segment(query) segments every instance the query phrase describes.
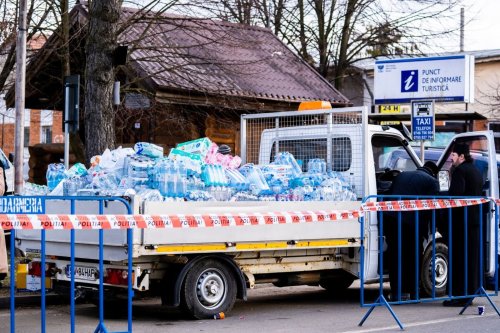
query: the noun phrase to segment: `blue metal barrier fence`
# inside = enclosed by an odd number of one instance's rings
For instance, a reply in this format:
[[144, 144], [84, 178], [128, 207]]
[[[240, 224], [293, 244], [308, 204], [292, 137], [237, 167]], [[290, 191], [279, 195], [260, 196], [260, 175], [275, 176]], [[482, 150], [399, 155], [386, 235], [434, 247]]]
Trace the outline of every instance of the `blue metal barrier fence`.
[[[45, 213], [45, 205], [46, 201], [58, 201], [69, 202], [71, 215], [77, 215], [76, 202], [88, 202], [90, 201], [98, 203], [98, 212], [94, 213], [100, 215], [104, 214], [106, 205], [111, 202], [117, 202], [123, 204], [124, 214], [132, 214], [132, 209], [128, 201], [122, 198], [116, 197], [83, 197], [85, 196], [71, 197], [54, 196], [46, 197], [37, 197], [36, 196], [23, 198], [38, 200], [44, 205], [43, 210]], [[99, 321], [94, 333], [107, 333], [108, 331], [104, 323], [104, 230], [99, 228], [98, 233], [99, 242], [98, 249], [99, 261], [98, 265], [99, 269]], [[40, 232], [40, 249], [41, 273], [41, 324], [41, 332], [46, 333], [46, 288], [45, 283], [46, 273], [45, 269], [46, 263], [46, 232], [50, 230], [41, 229]], [[126, 229], [127, 239], [127, 265], [128, 269], [127, 318], [127, 332], [132, 333], [132, 299], [134, 295], [132, 287], [132, 279], [133, 229]], [[16, 328], [15, 315], [15, 269], [16, 265], [15, 258], [16, 249], [15, 246], [16, 234], [15, 229], [11, 229], [10, 254], [10, 332], [14, 333]], [[70, 331], [74, 333], [76, 324], [75, 313], [75, 229], [71, 229], [70, 231]], [[28, 214], [23, 210], [22, 212], [6, 211], [6, 203], [0, 210], [0, 219], [8, 217], [6, 214], [17, 214], [17, 213]], [[2, 197], [6, 200], [13, 200], [20, 197]], [[78, 232], [86, 232], [89, 230], [78, 230]]]
[[[390, 305], [442, 301], [451, 301], [464, 300], [460, 315], [471, 305], [474, 298], [485, 297], [500, 317], [500, 312], [489, 297], [498, 295], [498, 245], [499, 207], [491, 200], [484, 198], [487, 203], [477, 205], [479, 209], [472, 209], [475, 205], [471, 202], [464, 207], [454, 207], [450, 205], [441, 208], [415, 207], [415, 200], [437, 200], [448, 203], [455, 199], [473, 199], [468, 197], [438, 197], [385, 195], [387, 196], [371, 196], [364, 199], [362, 203], [387, 201], [403, 203], [404, 209], [396, 208], [369, 212], [365, 210], [361, 222], [361, 235], [363, 235], [366, 221], [370, 214], [376, 214], [378, 221], [378, 296], [374, 302], [365, 302], [365, 240], [362, 244], [361, 251], [360, 276], [361, 280], [360, 302], [362, 307], [370, 307], [358, 325], [361, 326], [377, 306], [385, 306], [402, 330], [403, 325]], [[493, 292], [487, 293], [485, 289], [485, 272], [484, 267], [485, 235], [490, 242], [494, 242], [494, 275]], [[472, 246], [478, 246], [479, 250], [478, 256], [479, 266], [477, 270], [479, 276], [469, 275], [469, 264], [474, 251], [470, 251]], [[392, 285], [397, 285], [397, 290], [391, 290], [390, 298], [384, 292], [384, 270], [388, 266]], [[429, 268], [432, 287], [427, 286], [425, 293], [421, 293], [423, 279], [427, 273], [420, 267]], [[479, 222], [479, 235], [477, 239], [469, 235], [469, 224], [474, 223], [474, 219]], [[456, 234], [463, 215], [463, 244], [453, 239], [452, 234]], [[464, 290], [460, 293], [453, 289], [453, 281], [463, 277]], [[431, 254], [430, 268], [420, 264], [424, 252]], [[463, 263], [463, 276], [453, 276], [453, 264], [458, 266]], [[472, 293], [467, 288], [474, 278], [478, 278], [478, 285]], [[452, 256], [462, 250], [463, 245], [463, 262]], [[447, 255], [439, 252], [436, 260], [437, 243], [440, 249], [448, 249]], [[427, 245], [421, 250], [422, 235], [427, 236]], [[411, 291], [409, 295], [403, 293], [402, 284]], [[464, 214], [453, 214], [454, 209], [461, 209]], [[493, 232], [489, 234], [489, 230], [490, 223], [494, 223]], [[408, 247], [412, 256], [403, 256], [403, 250], [408, 253]], [[384, 253], [384, 241], [388, 241], [387, 249]], [[403, 275], [403, 268], [407, 274], [409, 270], [412, 274]], [[483, 210], [483, 205], [487, 205], [489, 209]], [[440, 288], [436, 291], [436, 280]], [[409, 265], [408, 261], [413, 261], [413, 265]], [[405, 283], [409, 278], [412, 283]], [[408, 200], [414, 200], [411, 204]], [[488, 214], [494, 214], [493, 218]]]

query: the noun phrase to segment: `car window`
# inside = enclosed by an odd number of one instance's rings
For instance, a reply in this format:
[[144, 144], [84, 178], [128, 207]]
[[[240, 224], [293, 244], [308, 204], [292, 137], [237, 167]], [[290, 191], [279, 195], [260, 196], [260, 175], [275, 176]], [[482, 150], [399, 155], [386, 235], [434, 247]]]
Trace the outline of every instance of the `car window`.
[[[458, 137], [454, 144], [461, 143], [465, 143], [469, 145], [471, 156], [473, 160], [475, 165], [480, 171], [483, 177], [483, 182], [487, 182], [489, 173], [488, 156], [488, 139], [484, 136], [472, 136], [474, 137], [459, 138]], [[446, 153], [446, 159], [442, 166], [441, 165], [441, 170], [446, 170], [450, 172], [451, 176], [453, 171], [451, 160], [451, 148]]]
[[373, 150], [375, 166], [375, 172], [382, 172], [388, 169], [411, 170], [415, 170], [417, 166], [408, 153], [406, 149], [398, 138], [393, 138], [385, 136], [374, 136], [372, 139]]

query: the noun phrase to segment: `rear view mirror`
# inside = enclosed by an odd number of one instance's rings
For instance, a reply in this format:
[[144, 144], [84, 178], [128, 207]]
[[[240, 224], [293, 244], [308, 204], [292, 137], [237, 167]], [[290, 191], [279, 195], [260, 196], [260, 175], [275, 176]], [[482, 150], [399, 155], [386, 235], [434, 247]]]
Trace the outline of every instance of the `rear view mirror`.
[[449, 171], [445, 170], [441, 170], [438, 174], [438, 177], [440, 192], [445, 192], [449, 190], [450, 178], [450, 176]]

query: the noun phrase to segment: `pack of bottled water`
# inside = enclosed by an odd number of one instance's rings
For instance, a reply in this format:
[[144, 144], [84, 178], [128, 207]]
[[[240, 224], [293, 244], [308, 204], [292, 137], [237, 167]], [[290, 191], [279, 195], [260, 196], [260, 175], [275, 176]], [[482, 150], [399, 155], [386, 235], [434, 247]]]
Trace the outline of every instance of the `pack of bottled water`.
[[154, 167], [150, 177], [151, 183], [151, 187], [158, 189], [162, 196], [172, 198], [184, 198], [186, 194], [188, 181], [187, 180], [187, 172], [182, 160], [178, 161], [163, 158], [158, 160]]
[[65, 169], [64, 164], [60, 163], [52, 163], [48, 165], [48, 166], [46, 174], [47, 181], [47, 185], [49, 192], [55, 189], [58, 184], [65, 178]]
[[309, 159], [304, 166], [289, 152], [279, 152], [271, 163], [259, 165], [249, 163], [240, 166], [241, 158], [218, 152], [218, 146], [207, 138], [180, 144], [169, 152], [168, 157], [164, 157], [162, 148], [153, 144], [137, 143], [133, 149], [120, 147], [114, 150], [107, 150], [100, 156], [93, 158], [89, 170], [81, 163], [74, 164], [69, 170], [65, 170], [63, 164], [49, 164], [47, 171], [47, 186], [41, 187], [34, 184], [26, 184], [25, 195], [64, 195], [69, 196], [82, 195], [89, 196], [93, 195], [118, 196], [137, 194], [142, 200], [175, 202], [182, 201], [342, 201], [357, 200], [353, 174], [329, 171], [326, 161], [320, 158]]

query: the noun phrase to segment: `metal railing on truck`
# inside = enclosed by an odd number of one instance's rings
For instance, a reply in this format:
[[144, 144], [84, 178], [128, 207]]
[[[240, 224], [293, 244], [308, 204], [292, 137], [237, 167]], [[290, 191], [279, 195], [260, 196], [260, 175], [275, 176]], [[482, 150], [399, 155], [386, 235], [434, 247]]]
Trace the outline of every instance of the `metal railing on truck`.
[[347, 177], [352, 175], [351, 181], [357, 195], [360, 199], [364, 192], [364, 155], [360, 149], [364, 144], [368, 119], [368, 109], [363, 106], [323, 110], [295, 111], [252, 114], [241, 115], [241, 148], [240, 155], [242, 159], [242, 163], [265, 164], [271, 163], [280, 152], [290, 152], [304, 172], [307, 170], [308, 162], [314, 159], [323, 159], [326, 164], [326, 171], [340, 173]]
[[[365, 241], [362, 242], [360, 272], [361, 281], [360, 300], [361, 306], [370, 308], [358, 325], [361, 326], [377, 306], [385, 306], [402, 330], [403, 325], [390, 305], [407, 304], [424, 302], [464, 300], [460, 313], [462, 315], [476, 297], [485, 297], [500, 317], [500, 312], [492, 301], [490, 296], [498, 296], [498, 259], [495, 254], [495, 269], [492, 286], [493, 292], [488, 293], [485, 289], [486, 278], [484, 267], [485, 238], [489, 236], [489, 241], [494, 243], [494, 253], [498, 254], [499, 201], [489, 198], [409, 196], [388, 195], [384, 196], [371, 196], [364, 199], [361, 210], [364, 214], [360, 220], [362, 233], [369, 214], [377, 214], [378, 222], [378, 295], [374, 302], [366, 302], [364, 285], [365, 253]], [[476, 240], [479, 249], [478, 260], [478, 285], [472, 293], [468, 291], [469, 269], [468, 248], [473, 245], [474, 239], [470, 239], [467, 230], [470, 220], [475, 218], [479, 223], [479, 236]], [[391, 276], [397, 287], [397, 291], [391, 290], [390, 299], [384, 293], [384, 270], [386, 266], [384, 252], [384, 242], [391, 231], [396, 242], [388, 243], [386, 251], [392, 251], [398, 258], [391, 261], [395, 267], [389, 267], [396, 276]], [[453, 248], [464, 247], [463, 258], [463, 293], [452, 292], [453, 280], [458, 278], [452, 274], [452, 265], [462, 262], [453, 259], [453, 254], [460, 249]], [[453, 209], [463, 209], [464, 244], [454, 244], [453, 229], [458, 227], [461, 217], [453, 221]], [[403, 274], [402, 265], [404, 261], [413, 261], [413, 277]], [[402, 295], [402, 282], [409, 277], [413, 283], [409, 289], [414, 292], [407, 295]], [[422, 286], [421, 281], [427, 272], [421, 271], [421, 267], [429, 268], [430, 286]], [[494, 213], [492, 232], [488, 233], [488, 213]], [[437, 243], [447, 247], [447, 255], [437, 254]], [[403, 246], [412, 250], [414, 258], [403, 257]], [[424, 251], [431, 258], [429, 263], [420, 264]], [[422, 236], [428, 236], [427, 245], [421, 250]], [[467, 213], [475, 206], [477, 216]], [[447, 233], [441, 236], [437, 223]], [[422, 233], [421, 225], [423, 224], [426, 234]], [[436, 282], [440, 288], [439, 293], [436, 289]], [[437, 269], [439, 275], [440, 281], [436, 277]], [[409, 232], [413, 233], [410, 237], [406, 236]], [[444, 261], [437, 264], [437, 260]], [[439, 266], [446, 264], [446, 268]], [[422, 295], [421, 288], [426, 295]]]
[[[127, 200], [117, 197], [68, 197], [52, 196], [48, 197], [36, 196], [27, 197], [9, 196], [0, 198], [0, 227], [6, 230], [11, 230], [10, 255], [10, 332], [15, 333], [15, 255], [16, 251], [15, 246], [16, 229], [40, 229], [41, 291], [41, 333], [46, 332], [46, 288], [45, 284], [46, 272], [45, 268], [46, 260], [46, 232], [53, 230], [70, 230], [70, 326], [71, 332], [75, 333], [75, 230], [83, 231], [98, 229], [99, 277], [99, 322], [94, 332], [108, 332], [104, 322], [104, 229], [113, 229], [109, 226], [103, 227], [107, 221], [97, 215], [103, 216], [105, 209], [111, 201], [122, 204], [125, 214], [132, 215], [132, 208]], [[132, 228], [125, 228], [121, 225], [121, 229], [126, 229], [127, 239], [128, 290], [127, 311], [127, 332], [132, 332], [132, 300], [133, 296], [132, 281], [132, 248], [133, 232]], [[46, 214], [46, 203], [56, 201], [68, 202], [69, 206], [69, 214]], [[97, 203], [98, 208], [94, 215], [77, 215], [76, 202], [92, 202]]]

